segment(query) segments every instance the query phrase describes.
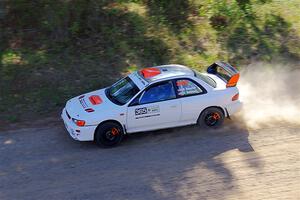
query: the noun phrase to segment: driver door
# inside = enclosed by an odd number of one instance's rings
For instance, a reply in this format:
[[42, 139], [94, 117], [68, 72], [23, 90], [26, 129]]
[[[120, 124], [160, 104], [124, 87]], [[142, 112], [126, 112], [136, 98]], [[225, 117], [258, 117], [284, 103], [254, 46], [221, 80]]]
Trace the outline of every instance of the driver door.
[[127, 112], [127, 133], [152, 130], [175, 126], [178, 124], [181, 114], [181, 105], [180, 101], [176, 97], [176, 95], [172, 81], [165, 81], [157, 84], [153, 84], [146, 89], [131, 102], [128, 107]]

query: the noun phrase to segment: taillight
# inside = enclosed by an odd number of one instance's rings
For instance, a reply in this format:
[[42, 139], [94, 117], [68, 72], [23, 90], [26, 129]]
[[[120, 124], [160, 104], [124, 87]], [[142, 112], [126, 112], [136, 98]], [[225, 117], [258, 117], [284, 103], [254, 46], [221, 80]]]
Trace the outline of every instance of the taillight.
[[76, 125], [81, 127], [85, 125], [85, 121], [83, 120], [79, 120], [72, 118], [73, 121]]
[[239, 98], [239, 93], [235, 94], [232, 98], [232, 101], [238, 100]]

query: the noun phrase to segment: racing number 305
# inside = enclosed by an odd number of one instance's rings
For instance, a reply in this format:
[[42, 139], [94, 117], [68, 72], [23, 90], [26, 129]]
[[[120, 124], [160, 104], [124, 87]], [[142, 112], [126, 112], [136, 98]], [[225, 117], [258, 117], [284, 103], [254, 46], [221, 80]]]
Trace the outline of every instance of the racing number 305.
[[135, 115], [138, 115], [147, 114], [147, 108], [145, 107], [141, 108], [139, 108], [135, 109]]

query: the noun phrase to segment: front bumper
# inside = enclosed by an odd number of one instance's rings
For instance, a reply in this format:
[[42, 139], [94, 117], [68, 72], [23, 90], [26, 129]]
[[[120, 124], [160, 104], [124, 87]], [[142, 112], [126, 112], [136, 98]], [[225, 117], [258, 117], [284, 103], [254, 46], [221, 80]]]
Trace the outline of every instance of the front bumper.
[[80, 127], [75, 124], [72, 120], [72, 119], [67, 116], [66, 109], [64, 108], [61, 114], [61, 117], [67, 130], [69, 134], [74, 140], [83, 141], [93, 141], [94, 139], [94, 134], [96, 127], [97, 126], [86, 126]]

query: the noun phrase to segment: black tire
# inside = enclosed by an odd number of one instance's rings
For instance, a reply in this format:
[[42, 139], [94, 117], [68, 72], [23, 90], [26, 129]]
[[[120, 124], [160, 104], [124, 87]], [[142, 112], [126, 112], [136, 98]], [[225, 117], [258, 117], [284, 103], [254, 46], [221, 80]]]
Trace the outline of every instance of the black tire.
[[106, 122], [106, 123], [99, 125], [95, 133], [95, 135], [94, 139], [97, 145], [101, 147], [106, 147], [104, 148], [112, 147], [116, 146], [122, 141], [124, 134], [122, 127], [118, 124], [113, 122]]
[[211, 107], [204, 110], [201, 114], [198, 119], [198, 126], [199, 124], [201, 128], [218, 128], [223, 124], [225, 116], [221, 109], [215, 107]]

